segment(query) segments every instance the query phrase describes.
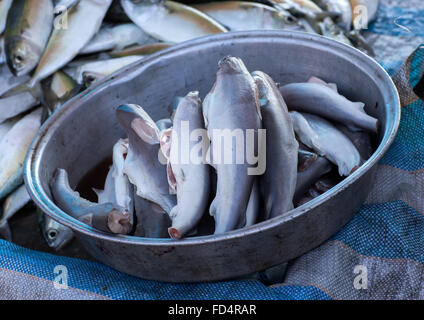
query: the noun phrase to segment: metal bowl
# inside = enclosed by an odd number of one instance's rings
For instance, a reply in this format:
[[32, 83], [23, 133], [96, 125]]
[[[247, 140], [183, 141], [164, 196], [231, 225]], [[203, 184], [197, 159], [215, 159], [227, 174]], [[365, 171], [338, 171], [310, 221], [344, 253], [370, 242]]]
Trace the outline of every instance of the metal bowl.
[[[221, 34], [186, 42], [155, 54], [122, 70], [70, 100], [46, 122], [33, 142], [25, 163], [25, 180], [32, 198], [43, 211], [57, 221], [73, 229], [77, 238], [96, 259], [120, 271], [147, 279], [176, 282], [189, 282], [223, 280], [259, 271], [297, 257], [318, 246], [342, 228], [358, 210], [369, 192], [377, 163], [387, 150], [395, 137], [400, 117], [400, 105], [397, 91], [388, 74], [371, 58], [355, 49], [327, 38], [299, 32], [269, 31], [253, 31]], [[48, 183], [57, 167], [68, 170], [71, 185], [75, 187], [82, 177], [110, 154], [114, 143], [125, 135], [115, 116], [115, 108], [122, 103], [138, 103], [156, 120], [170, 115], [168, 109], [175, 96], [182, 96], [191, 90], [199, 90], [204, 97], [215, 81], [218, 60], [227, 55], [240, 56], [250, 71], [261, 70], [271, 75], [280, 84], [306, 80], [313, 75], [337, 84], [342, 93], [352, 100], [366, 102], [366, 112], [378, 118], [381, 126], [378, 141], [378, 148], [371, 158], [349, 177], [325, 194], [283, 215], [250, 227], [214, 236], [194, 237], [179, 241], [167, 239], [151, 239], [128, 236], [116, 236], [98, 231], [74, 219], [55, 205], [50, 194]]]

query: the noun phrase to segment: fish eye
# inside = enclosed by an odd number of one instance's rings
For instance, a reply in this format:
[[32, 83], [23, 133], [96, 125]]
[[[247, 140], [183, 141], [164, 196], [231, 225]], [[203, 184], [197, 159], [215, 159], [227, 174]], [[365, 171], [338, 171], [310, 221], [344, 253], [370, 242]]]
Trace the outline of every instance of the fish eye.
[[15, 62], [18, 63], [22, 63], [24, 59], [20, 54], [16, 55], [15, 56]]
[[55, 240], [57, 235], [57, 232], [54, 230], [49, 230], [47, 233], [48, 239], [51, 240]]

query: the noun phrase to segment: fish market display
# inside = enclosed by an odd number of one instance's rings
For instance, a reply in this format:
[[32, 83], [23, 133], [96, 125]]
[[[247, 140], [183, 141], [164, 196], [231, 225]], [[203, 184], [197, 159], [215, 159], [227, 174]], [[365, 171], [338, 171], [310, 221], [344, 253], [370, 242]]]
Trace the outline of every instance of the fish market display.
[[[59, 206], [79, 220], [105, 232], [152, 238], [181, 238], [195, 236], [215, 228], [200, 226], [203, 220], [216, 221], [215, 234], [250, 226], [267, 219], [276, 217], [324, 192], [334, 175], [347, 176], [372, 155], [374, 137], [378, 130], [378, 120], [364, 112], [364, 103], [351, 101], [338, 92], [337, 86], [314, 77], [280, 87], [276, 83], [281, 79], [273, 79], [261, 71], [249, 72], [240, 58], [228, 57], [219, 62], [216, 84], [206, 97], [192, 91], [184, 97], [174, 97], [173, 113], [164, 119], [152, 119], [143, 109], [143, 101], [118, 107], [116, 115], [128, 138], [118, 141], [112, 153], [113, 163], [95, 202], [87, 201], [70, 187], [65, 170], [59, 170], [51, 184]], [[312, 0], [230, 1], [192, 2], [188, 5], [167, 0], [0, 0], [0, 198], [3, 209], [0, 236], [12, 238], [7, 222], [28, 200], [23, 188], [22, 167], [29, 144], [43, 122], [71, 98], [110, 75], [172, 45], [202, 36], [242, 30], [299, 30], [323, 35], [354, 46], [372, 55], [372, 49], [360, 34], [364, 26], [376, 19], [379, 0]], [[258, 168], [245, 160], [234, 164], [219, 164], [217, 150], [226, 151], [213, 134], [216, 129], [233, 131], [240, 128], [248, 137], [248, 130], [253, 129], [251, 149], [257, 154]], [[46, 216], [39, 223], [44, 239], [51, 248], [59, 250], [72, 240], [72, 231]], [[189, 144], [188, 148], [199, 152], [203, 163], [179, 163], [174, 156], [188, 151], [181, 145], [186, 122], [190, 123], [188, 131], [194, 134], [203, 129], [203, 134]], [[264, 162], [264, 171], [259, 176], [246, 174], [246, 169], [259, 169], [259, 162]], [[330, 139], [344, 142], [343, 148], [335, 149], [325, 142]], [[262, 129], [266, 130], [265, 138], [260, 134]], [[209, 212], [214, 218], [204, 218]], [[264, 161], [258, 158], [264, 153]], [[190, 196], [196, 191], [197, 198]]]

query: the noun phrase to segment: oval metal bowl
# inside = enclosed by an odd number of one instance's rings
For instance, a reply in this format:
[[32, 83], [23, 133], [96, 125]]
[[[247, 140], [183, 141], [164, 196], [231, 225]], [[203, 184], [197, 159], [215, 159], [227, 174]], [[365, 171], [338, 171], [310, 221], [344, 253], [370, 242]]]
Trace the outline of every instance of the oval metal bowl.
[[[400, 106], [397, 90], [387, 73], [372, 59], [353, 48], [323, 37], [297, 32], [269, 31], [253, 31], [251, 32], [227, 33], [186, 42], [153, 55], [122, 70], [69, 101], [46, 122], [33, 142], [25, 166], [25, 180], [32, 198], [41, 209], [55, 220], [73, 229], [77, 238], [96, 259], [120, 271], [143, 278], [162, 281], [183, 282], [222, 280], [252, 273], [297, 257], [316, 247], [341, 229], [352, 217], [364, 201], [372, 184], [376, 165], [394, 139], [400, 119]], [[203, 98], [215, 82], [218, 61], [225, 55], [240, 56], [250, 71], [261, 70], [271, 75], [280, 84], [303, 81], [314, 75], [338, 84], [340, 91], [351, 100], [365, 102], [367, 112], [379, 119], [380, 125], [377, 150], [369, 160], [350, 176], [334, 188], [314, 200], [283, 215], [256, 225], [217, 236], [192, 237], [178, 242], [168, 239], [150, 239], [127, 236], [116, 236], [98, 231], [74, 219], [57, 207], [51, 198], [48, 183], [57, 167], [68, 170], [71, 186], [76, 186], [79, 180], [100, 162], [110, 156], [114, 142], [125, 135], [115, 116], [117, 106], [124, 103], [138, 103], [156, 120], [169, 116], [169, 107], [175, 96], [182, 96], [191, 90], [199, 90]]]

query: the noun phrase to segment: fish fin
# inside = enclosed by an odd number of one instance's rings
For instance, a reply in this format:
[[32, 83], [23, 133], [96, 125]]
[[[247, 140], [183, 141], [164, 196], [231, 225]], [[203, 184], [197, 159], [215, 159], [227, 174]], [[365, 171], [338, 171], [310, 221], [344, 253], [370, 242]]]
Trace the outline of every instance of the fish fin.
[[313, 76], [309, 78], [307, 82], [310, 83], [314, 83], [321, 84], [331, 89], [337, 93], [338, 93], [338, 89], [336, 84], [334, 83], [328, 83], [321, 79], [317, 77]]
[[140, 138], [145, 142], [152, 145], [158, 144], [160, 143], [159, 138], [159, 133], [157, 127], [152, 126], [149, 122], [144, 119], [140, 117], [141, 118], [135, 118], [131, 123], [131, 127], [137, 135]]
[[32, 85], [28, 82], [23, 83], [11, 88], [5, 92], [0, 96], [1, 99], [4, 98], [10, 97], [21, 93], [28, 92], [36, 99], [40, 101], [42, 100], [43, 96], [43, 92], [40, 84], [38, 83], [34, 83], [36, 84]]
[[4, 239], [8, 241], [12, 241], [12, 233], [9, 225], [7, 220], [4, 220], [0, 222], [0, 236], [4, 238]]
[[92, 188], [92, 189], [96, 194], [98, 198], [98, 202], [99, 202], [101, 198], [103, 193], [104, 193], [104, 190], [101, 190], [96, 188]]
[[358, 109], [361, 112], [366, 114], [365, 109], [364, 111], [365, 104], [362, 102], [353, 102], [354, 107]]
[[165, 157], [165, 158], [169, 160], [171, 147], [172, 141], [172, 126], [171, 128], [163, 130], [160, 133], [160, 147], [162, 152]]
[[92, 213], [87, 213], [89, 214], [84, 215], [77, 219], [81, 222], [87, 225], [92, 227], [93, 215]]

